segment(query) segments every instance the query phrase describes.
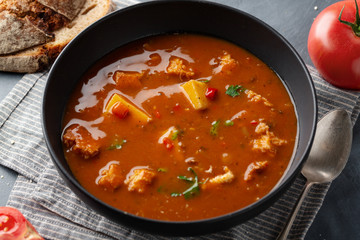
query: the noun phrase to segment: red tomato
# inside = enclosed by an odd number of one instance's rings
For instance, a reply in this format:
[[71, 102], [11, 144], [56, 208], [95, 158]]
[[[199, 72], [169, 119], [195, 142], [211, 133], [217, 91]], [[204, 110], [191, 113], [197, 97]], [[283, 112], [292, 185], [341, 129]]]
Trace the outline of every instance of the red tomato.
[[3, 240], [44, 240], [37, 232], [34, 228], [17, 209], [12, 208], [8, 207], [0, 207], [0, 239]]
[[[360, 20], [359, 15], [356, 15], [356, 2], [352, 1], [341, 1], [329, 6], [325, 9], [316, 17], [310, 30], [308, 41], [308, 49], [310, 57], [316, 67], [325, 80], [334, 85], [339, 87], [351, 89], [360, 89]], [[343, 8], [343, 11], [340, 19], [348, 23], [343, 23], [339, 21], [339, 16]], [[348, 26], [352, 24], [354, 27]]]

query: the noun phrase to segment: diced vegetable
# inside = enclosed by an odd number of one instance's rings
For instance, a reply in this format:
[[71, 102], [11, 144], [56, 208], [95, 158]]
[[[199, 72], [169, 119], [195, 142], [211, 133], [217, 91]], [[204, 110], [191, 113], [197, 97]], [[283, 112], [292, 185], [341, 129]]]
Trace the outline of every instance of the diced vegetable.
[[129, 110], [130, 115], [134, 117], [139, 123], [144, 124], [150, 121], [151, 121], [151, 117], [146, 113], [142, 110], [141, 110], [137, 107], [131, 102], [127, 100], [123, 97], [118, 94], [115, 93], [111, 98], [107, 104], [105, 108], [105, 112], [111, 112], [116, 103], [120, 102], [128, 108]]
[[173, 149], [174, 145], [174, 144], [171, 139], [167, 138], [169, 137], [164, 137], [163, 139], [163, 143], [168, 150], [169, 150]]
[[213, 88], [209, 88], [211, 87], [207, 88], [205, 95], [209, 100], [214, 100], [217, 94], [218, 90], [219, 89]]
[[206, 83], [200, 82], [195, 80], [191, 80], [187, 82], [181, 85], [181, 86], [184, 91], [186, 96], [194, 108], [194, 109], [201, 110], [206, 109], [208, 106], [208, 101], [205, 95], [207, 87]]
[[121, 119], [125, 118], [129, 112], [129, 109], [126, 105], [121, 102], [117, 102], [113, 105], [112, 112], [113, 114], [117, 116]]

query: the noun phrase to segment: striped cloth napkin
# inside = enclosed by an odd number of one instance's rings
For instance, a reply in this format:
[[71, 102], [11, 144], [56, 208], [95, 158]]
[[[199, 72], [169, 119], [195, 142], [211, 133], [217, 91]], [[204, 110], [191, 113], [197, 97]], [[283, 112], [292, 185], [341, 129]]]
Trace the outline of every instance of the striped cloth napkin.
[[[0, 164], [17, 171], [19, 174], [7, 204], [20, 210], [44, 238], [49, 239], [168, 239], [165, 237], [139, 232], [113, 222], [94, 212], [81, 201], [65, 184], [58, 174], [49, 156], [43, 137], [41, 123], [41, 108], [43, 92], [49, 72], [30, 74], [25, 75], [0, 104]], [[293, 184], [277, 202], [258, 216], [242, 224], [225, 231], [196, 237], [196, 239], [275, 239], [283, 227], [304, 186], [305, 180], [300, 174]], [[354, 125], [360, 110], [359, 98], [360, 92], [340, 90], [323, 81], [314, 68], [308, 67], [314, 81], [318, 98], [319, 119], [330, 110], [342, 108], [349, 112]], [[314, 185], [305, 201], [290, 233], [289, 239], [303, 239], [315, 216], [321, 206], [330, 184]], [[137, 2], [130, 0], [116, 2], [120, 8]]]

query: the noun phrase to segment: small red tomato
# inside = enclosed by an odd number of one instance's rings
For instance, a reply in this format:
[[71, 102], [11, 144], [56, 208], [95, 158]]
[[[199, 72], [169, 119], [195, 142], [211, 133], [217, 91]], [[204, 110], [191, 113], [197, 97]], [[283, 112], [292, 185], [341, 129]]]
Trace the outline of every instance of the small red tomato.
[[0, 207], [0, 239], [3, 240], [43, 240], [43, 238], [39, 235], [35, 229], [25, 218], [21, 213], [21, 212], [16, 209], [9, 207]]
[[172, 141], [172, 140], [167, 137], [164, 137], [163, 139], [163, 143], [168, 150], [171, 150], [174, 146], [174, 145]]
[[360, 89], [360, 19], [357, 7], [356, 1], [340, 1], [324, 9], [315, 19], [310, 30], [308, 40], [308, 48], [309, 54], [314, 65], [326, 81], [336, 86], [349, 89]]
[[112, 113], [118, 117], [122, 119], [123, 119], [127, 116], [129, 112], [129, 108], [124, 104], [120, 102], [116, 102], [118, 103], [115, 103], [112, 109]]
[[212, 100], [215, 99], [216, 95], [217, 95], [218, 89], [214, 88], [210, 88], [210, 87], [206, 89], [205, 95], [208, 99]]

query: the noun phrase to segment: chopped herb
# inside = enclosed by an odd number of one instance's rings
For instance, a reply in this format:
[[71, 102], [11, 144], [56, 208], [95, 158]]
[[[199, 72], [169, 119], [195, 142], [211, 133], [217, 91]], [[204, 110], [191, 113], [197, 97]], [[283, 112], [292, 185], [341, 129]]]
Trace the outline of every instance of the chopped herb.
[[163, 168], [158, 168], [157, 171], [160, 172], [167, 172], [167, 169]]
[[171, 197], [177, 197], [182, 196], [182, 193], [171, 193]]
[[124, 139], [123, 139], [120, 141], [119, 141], [116, 139], [113, 144], [108, 147], [107, 150], [122, 149], [122, 147], [127, 141]]
[[194, 179], [183, 176], [178, 176], [179, 179], [192, 183], [192, 186], [187, 189], [183, 192], [181, 193], [172, 193], [171, 196], [174, 197], [184, 196], [186, 200], [192, 197], [200, 191], [198, 179], [197, 175], [194, 170], [190, 167], [189, 166], [188, 171], [191, 171], [194, 175]]
[[173, 141], [177, 139], [179, 132], [177, 129], [176, 131], [174, 131], [171, 137], [171, 141], [172, 139]]
[[196, 80], [200, 82], [207, 83], [211, 81], [208, 79], [201, 80], [203, 79], [199, 80]]
[[218, 133], [218, 129], [220, 122], [220, 120], [218, 120], [213, 122], [212, 121], [212, 126], [210, 130], [210, 134], [214, 136], [216, 136]]
[[244, 88], [240, 85], [231, 85], [227, 88], [226, 93], [226, 94], [232, 97], [235, 97], [240, 95], [239, 91], [237, 90], [240, 90], [242, 92], [246, 89]]
[[185, 176], [178, 176], [178, 179], [185, 180], [183, 181], [191, 182], [192, 184], [193, 180], [192, 178], [189, 178]]
[[233, 126], [234, 124], [234, 122], [230, 120], [226, 120], [224, 124], [226, 126]]

